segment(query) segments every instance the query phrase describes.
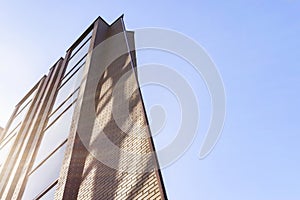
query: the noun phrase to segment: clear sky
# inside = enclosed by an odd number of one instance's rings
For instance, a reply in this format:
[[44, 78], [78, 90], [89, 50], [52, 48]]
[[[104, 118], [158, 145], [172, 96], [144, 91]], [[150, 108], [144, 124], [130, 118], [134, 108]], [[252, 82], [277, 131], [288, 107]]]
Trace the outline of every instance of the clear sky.
[[[223, 133], [217, 145], [210, 155], [203, 160], [197, 159], [209, 117], [209, 97], [202, 80], [190, 71], [180, 69], [181, 61], [173, 56], [153, 54], [147, 57], [144, 53], [140, 53], [139, 63], [155, 61], [171, 64], [178, 70], [186, 75], [200, 99], [200, 109], [201, 113], [199, 133], [190, 149], [176, 162], [163, 170], [163, 175], [169, 199], [242, 200], [300, 200], [300, 138], [299, 133], [300, 93], [300, 39], [300, 0], [284, 0], [262, 1], [255, 0], [235, 1], [214, 1], [190, 0], [179, 2], [167, 0], [163, 1], [113, 1], [59, 1], [55, 0], [49, 1], [2, 1], [0, 5], [0, 92], [0, 126], [4, 126], [13, 110], [14, 106], [51, 66], [60, 57], [65, 55], [65, 51], [97, 16], [101, 16], [110, 23], [123, 13], [125, 14], [125, 23], [128, 29], [147, 27], [158, 27], [176, 30], [192, 38], [204, 47], [216, 64], [223, 79], [227, 98], [227, 113]], [[154, 101], [153, 96], [165, 91], [144, 88], [143, 92], [147, 109]], [[157, 147], [162, 148], [166, 143], [157, 136], [155, 140]], [[161, 133], [172, 135], [172, 127]], [[167, 99], [172, 97], [165, 95]], [[173, 122], [171, 117], [169, 124]]]

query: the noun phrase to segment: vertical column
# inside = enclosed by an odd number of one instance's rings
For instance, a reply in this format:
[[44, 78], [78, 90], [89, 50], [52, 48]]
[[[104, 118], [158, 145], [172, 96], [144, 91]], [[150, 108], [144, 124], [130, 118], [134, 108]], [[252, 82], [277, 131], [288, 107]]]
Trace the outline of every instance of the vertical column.
[[86, 83], [91, 75], [90, 72], [90, 62], [92, 51], [95, 45], [103, 41], [106, 34], [106, 29], [108, 29], [108, 25], [99, 17], [93, 24], [93, 32], [90, 45], [89, 52], [84, 69], [84, 73], [79, 92], [79, 94], [74, 113], [70, 132], [67, 144], [67, 147], [58, 184], [58, 189], [56, 193], [56, 199], [76, 199], [81, 182], [81, 178], [85, 160], [87, 152], [79, 137], [77, 133], [77, 129], [80, 119], [80, 111], [83, 103], [82, 101], [82, 97], [86, 91]]
[[35, 119], [34, 124], [30, 133], [30, 138], [22, 153], [22, 161], [23, 165], [19, 165], [18, 169], [17, 174], [14, 179], [14, 189], [10, 189], [10, 195], [12, 195], [14, 199], [21, 199], [24, 189], [26, 185], [28, 173], [29, 173], [33, 165], [35, 158], [37, 150], [38, 151], [40, 143], [43, 137], [43, 131], [47, 123], [49, 114], [52, 109], [53, 104], [57, 93], [56, 91], [60, 84], [60, 80], [64, 73], [65, 68], [63, 67], [64, 59], [60, 58], [55, 65], [51, 68], [48, 76], [47, 85], [44, 90], [44, 95], [40, 102], [40, 106]]
[[[107, 25], [100, 17], [95, 23], [93, 37], [90, 52], [85, 69], [84, 79], [82, 83], [76, 107], [67, 148], [56, 194], [56, 199], [137, 199], [142, 198], [165, 199], [165, 192], [162, 185], [162, 180], [157, 168], [158, 164], [155, 156], [144, 157], [138, 162], [140, 155], [154, 151], [149, 129], [140, 91], [131, 92], [134, 88], [138, 88], [136, 73], [134, 53], [129, 51], [129, 46], [133, 46], [133, 34], [126, 31], [121, 17], [111, 25]], [[133, 119], [133, 125], [125, 132], [115, 120], [113, 114], [113, 109], [125, 110], [129, 110], [129, 116], [124, 115], [120, 112], [120, 116], [116, 116], [122, 123], [126, 123], [129, 119]], [[121, 35], [118, 40], [112, 40], [106, 43], [102, 48], [98, 49], [98, 45], [117, 34]], [[103, 131], [113, 146], [108, 146], [101, 140]], [[117, 96], [113, 96], [113, 90], [118, 84], [123, 89], [118, 91]], [[95, 157], [96, 153], [113, 166], [110, 166]], [[112, 63], [108, 63], [111, 56], [116, 58]], [[133, 167], [130, 172], [126, 171], [127, 166]], [[121, 52], [127, 52], [122, 55], [114, 55], [121, 51]], [[136, 129], [141, 124], [145, 129]], [[87, 151], [86, 144], [90, 145]], [[112, 148], [116, 146], [117, 152]], [[91, 99], [95, 102], [91, 105]], [[95, 83], [95, 79], [100, 81]], [[145, 137], [140, 138], [140, 136], [149, 136]]]
[[4, 165], [3, 169], [0, 174], [1, 179], [0, 182], [0, 190], [1, 198], [6, 199], [6, 195], [9, 193], [12, 183], [13, 185], [12, 180], [15, 175], [17, 168], [20, 163], [20, 152], [24, 145], [26, 145], [26, 140], [24, 139], [28, 138], [29, 130], [32, 125], [34, 116], [36, 115], [36, 112], [39, 104], [38, 103], [42, 97], [43, 95], [43, 87], [44, 89], [46, 83], [45, 82], [46, 77], [43, 77], [39, 82], [37, 87], [37, 91], [36, 94], [33, 99], [29, 110], [26, 116], [22, 122], [20, 129], [18, 132], [17, 137], [14, 143], [13, 147], [10, 151], [9, 155], [9, 159], [7, 159]]

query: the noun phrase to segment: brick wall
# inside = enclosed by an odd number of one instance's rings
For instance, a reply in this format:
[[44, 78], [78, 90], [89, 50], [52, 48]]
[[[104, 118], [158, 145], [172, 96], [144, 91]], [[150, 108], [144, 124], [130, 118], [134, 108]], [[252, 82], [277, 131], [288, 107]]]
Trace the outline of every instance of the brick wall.
[[[135, 53], [129, 54], [128, 53], [116, 59], [106, 70], [104, 74], [99, 79], [95, 97], [90, 97], [95, 99], [95, 118], [91, 124], [89, 115], [84, 116], [80, 111], [80, 105], [75, 109], [74, 120], [67, 146], [66, 154], [58, 184], [58, 189], [56, 193], [56, 199], [148, 199], [166, 199], [166, 197], [152, 141], [150, 137], [149, 127], [147, 121], [141, 94], [139, 89], [135, 71], [132, 67], [132, 62], [135, 66]], [[121, 18], [109, 26], [99, 19], [94, 32], [94, 37], [101, 34], [102, 40], [123, 30]], [[85, 129], [85, 137], [84, 142], [78, 133], [77, 124], [83, 124], [85, 119], [91, 125]], [[102, 137], [108, 138], [109, 142], [103, 142]], [[114, 93], [117, 84], [121, 89]], [[124, 109], [129, 111], [129, 115], [125, 115]], [[90, 145], [87, 151], [86, 144], [87, 140]], [[77, 104], [84, 105], [84, 99]], [[113, 116], [113, 110], [120, 114]]]

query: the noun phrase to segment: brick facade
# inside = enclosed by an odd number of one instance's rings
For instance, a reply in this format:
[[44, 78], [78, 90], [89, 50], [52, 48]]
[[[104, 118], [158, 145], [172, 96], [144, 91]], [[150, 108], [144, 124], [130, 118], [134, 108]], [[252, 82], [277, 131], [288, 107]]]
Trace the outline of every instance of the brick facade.
[[[134, 46], [134, 32], [126, 31], [123, 20], [123, 15], [110, 25], [101, 18], [96, 19], [92, 24], [67, 51], [65, 58], [61, 58], [51, 67], [48, 75], [43, 77], [29, 93], [20, 101], [0, 137], [0, 146], [3, 150], [8, 140], [12, 146], [8, 152], [8, 158], [0, 162], [0, 199], [41, 199], [45, 198], [66, 199], [104, 199], [167, 199], [157, 158], [149, 127], [137, 76], [136, 57], [135, 51], [130, 51]], [[82, 65], [83, 74], [78, 75], [80, 79], [79, 87], [66, 95], [71, 94], [71, 101], [68, 96], [64, 101], [57, 100], [64, 83], [72, 78], [71, 73], [81, 70], [79, 66], [70, 69], [69, 63], [72, 58], [84, 45], [88, 36], [88, 49]], [[54, 132], [48, 131], [57, 120], [62, 120], [60, 116], [65, 114], [69, 108], [73, 108], [70, 123], [67, 127], [66, 135], [58, 145], [47, 151], [42, 160], [37, 163], [36, 159], [45, 143], [44, 138], [51, 134], [61, 134], [59, 129], [53, 128]], [[54, 159], [58, 152], [62, 152], [56, 176], [50, 180], [40, 180], [45, 181], [46, 187], [42, 187], [38, 190], [34, 189], [40, 182], [33, 177], [38, 177], [40, 169], [44, 173], [48, 173], [46, 166], [54, 164], [48, 160]], [[11, 128], [19, 115], [21, 107], [26, 106], [28, 108], [16, 129]], [[116, 58], [108, 66], [104, 65], [108, 58], [120, 49], [126, 52]], [[101, 48], [101, 44], [116, 35], [120, 35], [119, 39], [113, 39]], [[56, 120], [52, 121], [53, 115], [57, 115]]]

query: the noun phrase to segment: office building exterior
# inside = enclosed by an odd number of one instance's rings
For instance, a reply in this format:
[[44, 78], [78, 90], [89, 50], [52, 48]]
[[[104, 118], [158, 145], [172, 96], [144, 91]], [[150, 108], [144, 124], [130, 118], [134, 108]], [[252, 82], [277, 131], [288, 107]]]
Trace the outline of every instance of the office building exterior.
[[[14, 111], [0, 137], [0, 199], [146, 199], [166, 199], [166, 195], [153, 142], [151, 137], [141, 93], [138, 87], [138, 83], [134, 45], [134, 32], [126, 31], [122, 16], [110, 25], [101, 18], [97, 18], [67, 51], [65, 57], [58, 60], [50, 69], [48, 74], [42, 77], [16, 106]], [[126, 50], [122, 55], [116, 55], [117, 49]], [[110, 56], [114, 54], [116, 58], [109, 62]], [[118, 86], [117, 92], [113, 91]]]
[[1, 137], [3, 129], [4, 128], [0, 127], [0, 137]]

